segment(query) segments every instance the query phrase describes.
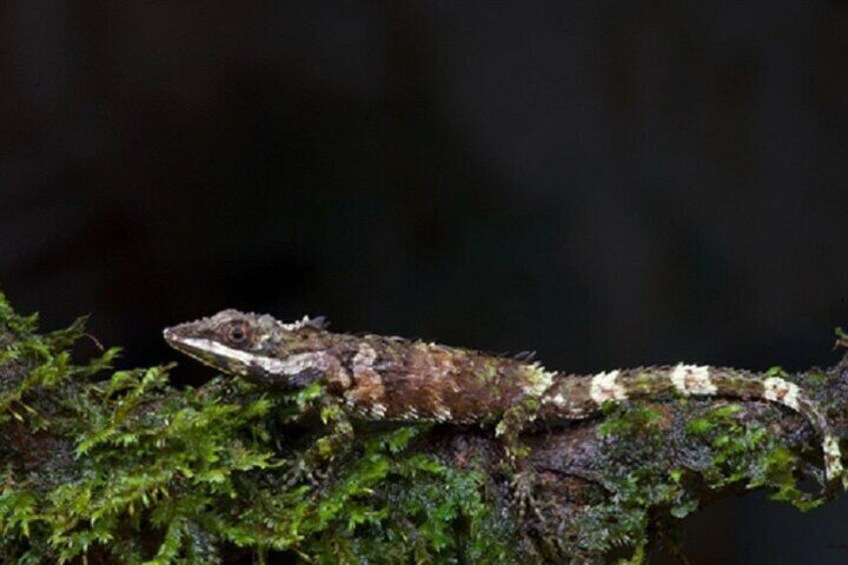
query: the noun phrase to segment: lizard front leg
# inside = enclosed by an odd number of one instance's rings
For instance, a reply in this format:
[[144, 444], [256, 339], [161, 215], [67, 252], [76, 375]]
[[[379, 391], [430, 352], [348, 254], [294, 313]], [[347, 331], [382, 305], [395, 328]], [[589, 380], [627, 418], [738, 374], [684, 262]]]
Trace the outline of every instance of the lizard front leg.
[[315, 482], [316, 476], [321, 474], [322, 470], [340, 456], [344, 455], [350, 448], [354, 435], [353, 428], [342, 405], [334, 398], [323, 395], [316, 402], [322, 422], [327, 426], [328, 433], [317, 439], [314, 444], [300, 454], [295, 456], [293, 464], [286, 477], [286, 482], [291, 485], [301, 482], [305, 479], [310, 482]]
[[517, 380], [522, 390], [522, 397], [505, 411], [495, 429], [496, 435], [501, 438], [511, 464], [513, 493], [520, 516], [524, 515], [527, 508], [535, 508], [532, 493], [536, 479], [535, 473], [525, 460], [530, 453], [529, 448], [521, 442], [520, 435], [538, 416], [543, 396], [553, 383], [555, 374], [544, 370], [541, 366], [533, 364], [520, 374]]
[[495, 429], [496, 434], [501, 440], [508, 456], [512, 462], [526, 457], [529, 453], [529, 448], [521, 443], [520, 435], [535, 418], [540, 403], [538, 398], [524, 398], [517, 404], [505, 411]]
[[496, 435], [501, 437], [505, 448], [511, 460], [521, 459], [529, 454], [528, 448], [520, 443], [520, 434], [537, 418], [543, 397], [554, 382], [556, 373], [547, 371], [538, 364], [521, 366], [515, 375], [515, 385], [519, 390], [518, 400], [511, 402], [504, 412], [496, 428]]
[[346, 453], [352, 443], [354, 432], [340, 394], [350, 383], [348, 373], [336, 357], [324, 354], [322, 361], [324, 384], [319, 391], [304, 399], [300, 406], [300, 415], [316, 409], [322, 422], [327, 428], [327, 434], [319, 438], [305, 451], [297, 457], [286, 479], [289, 484], [295, 484], [305, 478], [311, 482], [315, 482], [315, 474], [338, 457]]
[[496, 427], [496, 435], [500, 437], [508, 457], [509, 465], [507, 472], [511, 473], [510, 486], [520, 519], [524, 517], [527, 509], [537, 508], [532, 494], [537, 476], [525, 460], [530, 453], [529, 447], [521, 442], [520, 437], [523, 430], [534, 420], [539, 404], [539, 400], [534, 398], [526, 398], [505, 412], [502, 418]]

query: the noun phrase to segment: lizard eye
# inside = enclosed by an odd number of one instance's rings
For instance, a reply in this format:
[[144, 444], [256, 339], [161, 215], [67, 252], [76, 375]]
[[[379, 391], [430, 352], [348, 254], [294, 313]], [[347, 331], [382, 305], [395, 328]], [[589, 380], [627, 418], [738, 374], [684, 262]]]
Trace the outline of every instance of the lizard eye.
[[234, 321], [226, 326], [223, 333], [225, 338], [230, 344], [238, 346], [246, 343], [249, 341], [250, 333], [250, 327], [245, 321]]

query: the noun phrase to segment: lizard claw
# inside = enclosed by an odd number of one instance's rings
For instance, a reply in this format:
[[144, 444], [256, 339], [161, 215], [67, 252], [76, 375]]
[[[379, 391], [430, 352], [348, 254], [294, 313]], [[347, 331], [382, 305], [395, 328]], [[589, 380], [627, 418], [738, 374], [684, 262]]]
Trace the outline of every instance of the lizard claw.
[[536, 483], [535, 473], [533, 471], [521, 470], [516, 472], [510, 482], [510, 486], [513, 494], [513, 498], [518, 509], [518, 519], [519, 523], [524, 523], [528, 510], [530, 510], [535, 518], [542, 523], [545, 519], [539, 509], [539, 505], [533, 494]]
[[284, 475], [283, 479], [287, 487], [292, 487], [300, 483], [307, 483], [311, 486], [317, 486], [322, 479], [326, 478], [326, 474], [321, 473], [316, 469], [312, 468], [303, 458], [298, 458], [291, 467]]

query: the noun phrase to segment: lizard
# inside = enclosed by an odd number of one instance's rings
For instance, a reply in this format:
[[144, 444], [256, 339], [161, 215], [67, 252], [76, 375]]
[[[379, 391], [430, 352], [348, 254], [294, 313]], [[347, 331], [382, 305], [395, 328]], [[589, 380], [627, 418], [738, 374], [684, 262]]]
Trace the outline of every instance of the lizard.
[[[844, 477], [840, 445], [822, 407], [797, 384], [781, 377], [730, 368], [685, 364], [605, 371], [592, 375], [578, 375], [549, 370], [526, 356], [509, 357], [417, 340], [376, 335], [358, 335], [329, 332], [325, 318], [305, 318], [286, 324], [266, 314], [245, 313], [229, 308], [209, 317], [167, 328], [162, 332], [169, 346], [220, 371], [272, 389], [300, 389], [319, 382], [332, 403], [342, 407], [342, 412], [360, 420], [419, 423], [481, 424], [493, 426], [512, 456], [521, 453], [519, 434], [534, 421], [551, 423], [597, 417], [606, 403], [659, 399], [668, 396], [722, 398], [770, 402], [787, 408], [805, 417], [821, 437], [826, 490], [832, 491]], [[346, 434], [353, 431], [345, 425]]]

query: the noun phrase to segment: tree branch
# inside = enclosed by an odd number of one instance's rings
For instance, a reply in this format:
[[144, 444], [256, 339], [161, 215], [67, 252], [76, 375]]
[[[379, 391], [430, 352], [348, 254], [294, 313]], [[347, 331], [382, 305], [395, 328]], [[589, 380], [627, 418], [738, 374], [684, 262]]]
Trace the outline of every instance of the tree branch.
[[[807, 510], [825, 501], [814, 488], [804, 492], [798, 481], [822, 481], [822, 455], [815, 431], [801, 415], [769, 403], [670, 399], [613, 406], [600, 418], [531, 430], [522, 438], [531, 454], [513, 465], [491, 428], [447, 425], [404, 427], [355, 423], [356, 439], [309, 479], [291, 480], [300, 455], [328, 433], [313, 406], [322, 393], [316, 386], [293, 394], [264, 391], [235, 379], [219, 377], [199, 388], [176, 389], [168, 383], [168, 367], [110, 372], [117, 350], [110, 350], [83, 365], [73, 363], [68, 350], [83, 333], [82, 323], [52, 334], [37, 334], [34, 319], [17, 316], [0, 294], [0, 555], [6, 563], [87, 559], [93, 562], [226, 562], [253, 555], [261, 560], [278, 551], [316, 561], [586, 562], [644, 558], [650, 543], [672, 543], [670, 532], [680, 519], [718, 498], [757, 488], [769, 489], [773, 497]], [[824, 407], [839, 437], [845, 436], [848, 356], [834, 368], [781, 376], [798, 384]]]

